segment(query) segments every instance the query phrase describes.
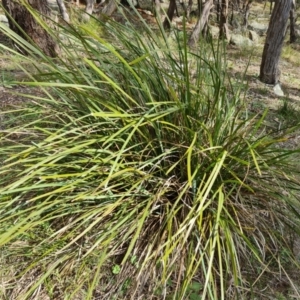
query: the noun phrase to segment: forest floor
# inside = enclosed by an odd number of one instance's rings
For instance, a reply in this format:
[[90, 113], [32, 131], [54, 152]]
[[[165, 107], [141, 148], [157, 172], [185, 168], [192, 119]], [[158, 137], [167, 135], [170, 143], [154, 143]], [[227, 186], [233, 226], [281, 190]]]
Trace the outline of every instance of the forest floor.
[[[269, 112], [266, 121], [266, 127], [277, 128], [279, 132], [284, 125], [300, 123], [300, 37], [295, 45], [290, 45], [286, 39], [280, 61], [281, 77], [281, 86], [285, 96], [278, 96], [274, 93], [273, 86], [262, 83], [259, 79], [259, 74], [260, 64], [265, 37], [265, 35], [259, 37], [259, 39], [253, 47], [240, 47], [228, 44], [227, 47], [227, 64], [231, 79], [241, 86], [250, 112], [260, 115], [268, 108]], [[19, 84], [12, 86], [10, 83], [16, 80], [23, 80], [24, 74], [17, 69], [6, 54], [0, 55], [0, 67], [1, 71], [0, 82], [0, 131], [1, 129], [1, 112], [24, 105], [31, 100], [23, 96], [25, 94], [35, 94], [40, 92], [38, 90]], [[256, 299], [299, 299], [294, 296], [289, 284], [286, 284], [286, 275], [281, 278], [266, 284], [268, 290], [265, 296]], [[254, 3], [252, 13], [249, 19], [256, 19], [260, 17], [268, 18], [268, 9], [263, 10], [263, 4]], [[300, 147], [300, 133], [298, 134], [293, 134], [287, 142], [288, 146], [292, 148]], [[300, 286], [299, 270], [291, 270], [290, 277]], [[300, 259], [300, 240], [295, 240], [295, 255]], [[6, 38], [0, 34], [0, 43], [7, 43]], [[150, 22], [154, 22], [152, 17]]]

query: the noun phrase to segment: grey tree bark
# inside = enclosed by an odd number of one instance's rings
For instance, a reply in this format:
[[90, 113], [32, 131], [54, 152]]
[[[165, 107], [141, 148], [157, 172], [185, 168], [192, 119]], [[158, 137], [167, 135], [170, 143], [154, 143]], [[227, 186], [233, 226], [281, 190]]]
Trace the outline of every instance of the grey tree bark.
[[94, 6], [94, 0], [86, 0], [86, 7], [85, 12], [86, 12], [83, 16], [83, 18], [82, 18], [84, 22], [85, 22], [89, 21], [90, 17], [90, 16], [93, 12]]
[[248, 0], [243, 9], [244, 9], [244, 24], [243, 24], [245, 27], [246, 29], [248, 25], [248, 21], [250, 12], [250, 8], [253, 1], [254, 0]]
[[281, 52], [283, 45], [288, 22], [289, 16], [292, 6], [293, 0], [276, 0], [274, 8], [271, 17], [264, 47], [260, 69], [260, 80], [265, 83], [270, 84], [275, 84], [279, 81], [280, 77], [279, 62]]
[[86, 3], [86, 13], [91, 14], [93, 13], [94, 4], [94, 0], [87, 0]]
[[63, 20], [67, 22], [68, 24], [70, 21], [69, 15], [68, 13], [65, 5], [63, 0], [56, 0], [58, 6], [61, 14], [63, 18]]
[[188, 43], [190, 47], [195, 47], [195, 46], [199, 39], [201, 33], [206, 24], [207, 24], [210, 13], [210, 11], [213, 5], [213, 0], [207, 0], [204, 5], [201, 11], [201, 15], [199, 17], [196, 25], [193, 30]]
[[55, 41], [49, 33], [38, 23], [34, 17], [27, 8], [26, 6], [29, 6], [38, 12], [42, 17], [42, 19], [44, 15], [44, 21], [47, 22], [47, 17], [49, 17], [51, 12], [46, 0], [2, 0], [3, 7], [5, 8], [9, 23], [11, 29], [29, 42], [39, 47], [47, 56], [54, 57], [58, 56], [59, 52], [59, 48]]
[[[188, 19], [189, 19], [191, 11], [192, 11], [193, 4], [193, 0], [188, 0], [187, 4], [186, 5], [186, 0], [179, 0], [180, 6], [182, 7], [184, 14], [187, 20]], [[179, 16], [178, 11], [178, 7], [176, 3], [177, 8], [176, 6], [178, 16]], [[175, 0], [175, 4], [176, 2], [176, 0]]]
[[186, 9], [186, 18], [189, 19], [190, 18], [190, 14], [192, 10], [193, 4], [193, 0], [189, 0], [188, 3], [188, 5]]

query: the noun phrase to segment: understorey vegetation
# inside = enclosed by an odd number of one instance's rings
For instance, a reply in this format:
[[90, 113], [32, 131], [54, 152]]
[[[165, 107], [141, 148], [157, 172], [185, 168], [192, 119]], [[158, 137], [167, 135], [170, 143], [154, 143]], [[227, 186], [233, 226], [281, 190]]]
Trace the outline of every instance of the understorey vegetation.
[[22, 85], [38, 92], [24, 95], [31, 100], [27, 104], [1, 113], [0, 151], [0, 230], [1, 276], [7, 284], [0, 293], [2, 299], [43, 299], [42, 295], [59, 299], [247, 299], [260, 296], [264, 281], [284, 273], [295, 294], [300, 296], [288, 273], [289, 268], [299, 269], [299, 264], [293, 254], [293, 242], [299, 231], [299, 148], [291, 149], [284, 144], [299, 127], [299, 122], [274, 130], [266, 130], [265, 121], [269, 111], [257, 114], [250, 113], [244, 101], [243, 87], [228, 77], [225, 43], [200, 40], [201, 46], [191, 50], [188, 46], [188, 34], [173, 30], [167, 33], [162, 26], [153, 31], [142, 18], [138, 29], [128, 21], [125, 25], [107, 19], [105, 23], [92, 19], [101, 31], [101, 36], [86, 25], [59, 27], [60, 35], [39, 19], [60, 48], [60, 57], [51, 58], [2, 24], [0, 28], [26, 55], [0, 43], [2, 50], [14, 57], [16, 64], [25, 74], [22, 81], [11, 81], [11, 86]]

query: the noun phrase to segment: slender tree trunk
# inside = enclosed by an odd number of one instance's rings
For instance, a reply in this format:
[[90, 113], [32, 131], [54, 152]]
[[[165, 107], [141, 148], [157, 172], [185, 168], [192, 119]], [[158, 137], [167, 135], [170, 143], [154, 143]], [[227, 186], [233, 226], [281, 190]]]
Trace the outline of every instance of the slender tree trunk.
[[290, 43], [295, 43], [297, 39], [296, 33], [295, 30], [295, 25], [297, 17], [296, 12], [296, 5], [295, 1], [293, 1], [292, 6], [290, 13]]
[[86, 0], [86, 13], [91, 15], [93, 12], [94, 4], [94, 0]]
[[248, 0], [245, 6], [244, 11], [244, 24], [243, 24], [245, 27], [246, 29], [248, 25], [248, 20], [250, 12], [250, 8], [253, 1], [254, 0]]
[[[189, 19], [193, 4], [193, 0], [188, 0], [188, 4], [186, 6], [186, 1], [184, 0], [180, 0], [180, 2], [179, 2], [182, 7], [182, 8], [184, 12], [184, 16], [188, 19]], [[178, 18], [179, 16], [177, 6], [176, 0], [175, 1], [177, 13]]]
[[[59, 53], [59, 48], [58, 46], [50, 34], [38, 23], [34, 17], [26, 7], [26, 6], [30, 6], [35, 10], [42, 16], [49, 17], [51, 12], [50, 8], [48, 6], [47, 0], [2, 0], [2, 3], [8, 15], [9, 24], [11, 29], [19, 35], [31, 43], [37, 46], [47, 55], [51, 57], [56, 57]], [[44, 21], [47, 22], [47, 18], [44, 18]]]
[[231, 12], [230, 23], [232, 26], [234, 19], [234, 2], [233, 1], [229, 2], [231, 3]]
[[221, 6], [220, 23], [219, 22], [220, 30], [220, 38], [224, 38], [228, 40], [230, 40], [228, 25], [228, 0], [221, 0]]
[[85, 22], [88, 22], [90, 18], [90, 16], [93, 12], [94, 6], [94, 0], [86, 0], [86, 7], [85, 11], [86, 13], [82, 16], [82, 20]]
[[68, 13], [65, 5], [63, 0], [56, 0], [58, 6], [61, 14], [63, 18], [63, 20], [67, 22], [68, 24], [70, 21], [69, 15]]
[[190, 18], [190, 14], [192, 9], [193, 4], [193, 0], [189, 0], [188, 3], [188, 5], [186, 11], [186, 18], [189, 19]]
[[260, 80], [265, 83], [270, 84], [275, 84], [279, 81], [280, 77], [280, 73], [278, 65], [283, 44], [290, 12], [292, 7], [292, 0], [276, 0], [274, 8], [271, 17], [268, 30], [262, 57], [262, 60], [260, 68]]
[[174, 14], [176, 7], [176, 0], [170, 0], [170, 3], [168, 8], [167, 15], [163, 23], [164, 30], [165, 29], [170, 29], [172, 20], [174, 16]]
[[221, 16], [220, 18], [221, 14], [221, 1], [223, 0], [216, 0], [216, 8], [217, 18], [217, 22], [220, 22]]
[[[184, 0], [180, 0], [179, 2], [183, 10], [185, 15], [186, 15], [187, 8], [186, 4]], [[177, 15], [179, 17], [177, 5], [176, 4]], [[174, 2], [176, 3], [176, 1]]]
[[210, 11], [213, 5], [213, 0], [208, 0], [204, 5], [200, 15], [197, 22], [196, 26], [194, 28], [188, 43], [190, 47], [194, 47], [198, 41], [200, 36], [200, 34], [208, 21], [209, 15], [210, 15]]

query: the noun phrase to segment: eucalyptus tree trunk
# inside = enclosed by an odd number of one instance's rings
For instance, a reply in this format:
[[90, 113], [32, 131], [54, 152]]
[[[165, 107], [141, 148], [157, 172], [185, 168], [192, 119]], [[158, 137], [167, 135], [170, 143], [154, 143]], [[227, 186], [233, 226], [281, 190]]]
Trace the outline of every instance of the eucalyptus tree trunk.
[[217, 18], [217, 22], [220, 22], [221, 10], [221, 0], [216, 0], [216, 5], [215, 3], [216, 7], [216, 12]]
[[83, 14], [82, 19], [84, 22], [88, 22], [90, 18], [90, 16], [93, 12], [94, 6], [94, 0], [88, 0], [84, 1], [86, 2], [85, 14]]
[[68, 24], [70, 21], [69, 15], [68, 13], [65, 5], [63, 0], [56, 0], [57, 4], [59, 8], [59, 10], [63, 18], [63, 20], [67, 22]]
[[280, 77], [279, 62], [281, 52], [283, 45], [288, 22], [289, 16], [292, 6], [293, 0], [276, 0], [274, 8], [271, 17], [264, 47], [260, 69], [260, 80], [265, 83], [270, 84], [275, 84], [279, 81]]
[[58, 56], [59, 52], [59, 48], [58, 46], [52, 37], [38, 22], [33, 15], [28, 9], [32, 9], [36, 11], [43, 18], [45, 22], [48, 22], [47, 17], [49, 17], [51, 12], [50, 8], [48, 6], [47, 0], [2, 0], [3, 7], [5, 8], [7, 16], [9, 21], [9, 25], [12, 30], [25, 39], [29, 42], [39, 47], [47, 56], [54, 57]]
[[230, 40], [228, 25], [228, 0], [221, 0], [221, 4], [220, 19], [219, 28], [220, 26], [220, 38], [225, 38], [226, 40]]
[[91, 15], [93, 13], [94, 5], [94, 0], [86, 0], [86, 13]]
[[169, 6], [168, 8], [167, 15], [163, 23], [164, 30], [165, 29], [170, 29], [172, 20], [173, 19], [176, 7], [176, 0], [170, 0]]
[[[184, 14], [184, 16], [188, 19], [189, 19], [193, 4], [193, 0], [188, 0], [187, 4], [186, 5], [186, 0], [179, 0], [180, 6], [182, 7]], [[177, 15], [179, 16], [177, 4], [178, 2], [178, 0], [176, 4], [176, 0], [175, 1], [176, 5]]]
[[246, 1], [244, 8], [244, 24], [243, 24], [245, 27], [246, 29], [248, 25], [248, 21], [250, 12], [250, 8], [253, 1], [254, 0], [250, 0]]
[[192, 9], [193, 4], [193, 0], [189, 0], [188, 3], [188, 5], [186, 9], [186, 18], [189, 19], [190, 18], [190, 14]]
[[209, 15], [210, 15], [210, 11], [213, 5], [213, 0], [207, 0], [204, 5], [202, 9], [201, 8], [201, 13], [198, 19], [196, 26], [195, 26], [191, 35], [188, 43], [190, 47], [194, 47], [197, 43], [199, 39], [201, 33], [208, 21]]

